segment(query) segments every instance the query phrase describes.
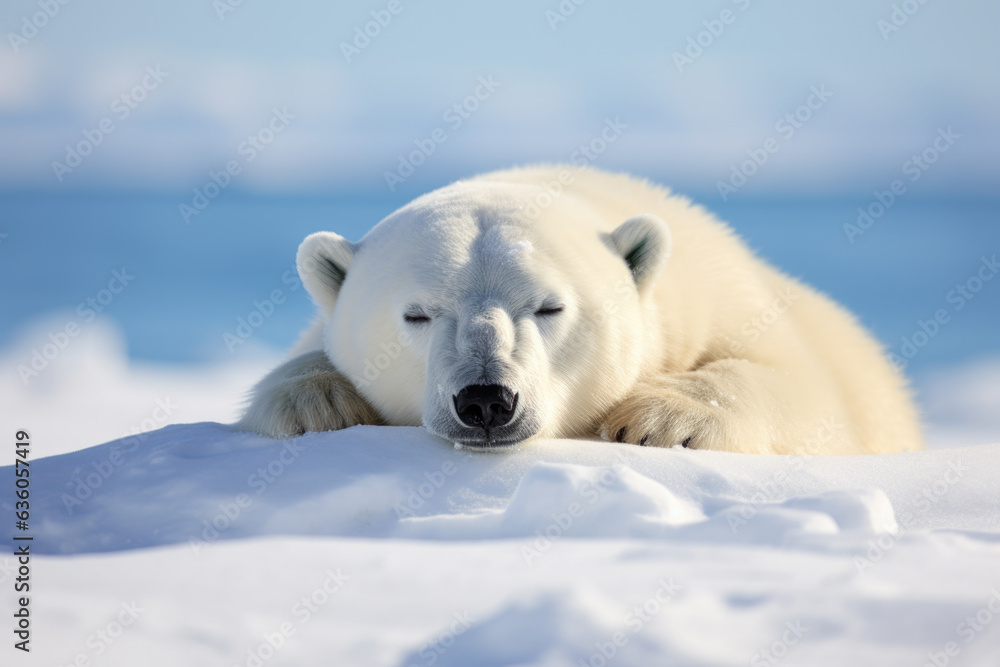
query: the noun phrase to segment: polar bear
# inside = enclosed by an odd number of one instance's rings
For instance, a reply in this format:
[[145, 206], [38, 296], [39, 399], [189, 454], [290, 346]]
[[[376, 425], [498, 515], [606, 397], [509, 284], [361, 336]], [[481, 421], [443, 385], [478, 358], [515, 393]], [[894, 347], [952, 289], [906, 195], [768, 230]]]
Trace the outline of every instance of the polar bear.
[[420, 197], [387, 217], [355, 244], [332, 232], [318, 232], [305, 238], [297, 254], [297, 271], [320, 312], [287, 361], [256, 385], [239, 428], [278, 438], [363, 424], [418, 425], [458, 446], [496, 450], [539, 437], [610, 439], [638, 445], [778, 454], [859, 454], [921, 449], [919, 422], [904, 378], [888, 361], [879, 345], [838, 304], [756, 258], [729, 228], [687, 200], [648, 182], [593, 169], [556, 165], [498, 171], [458, 182]]

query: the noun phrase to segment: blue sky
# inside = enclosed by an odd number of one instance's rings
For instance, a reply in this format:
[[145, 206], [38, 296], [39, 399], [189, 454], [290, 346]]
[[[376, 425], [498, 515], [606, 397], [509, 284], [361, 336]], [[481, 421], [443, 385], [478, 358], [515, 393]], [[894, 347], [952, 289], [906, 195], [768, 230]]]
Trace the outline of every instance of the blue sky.
[[[855, 194], [886, 187], [912, 155], [931, 146], [939, 128], [952, 128], [960, 137], [916, 188], [925, 195], [993, 194], [1000, 172], [1000, 47], [995, 37], [1000, 5], [985, 1], [956, 3], [927, 0], [894, 31], [882, 34], [899, 2], [860, 0], [832, 3], [751, 0], [680, 3], [587, 1], [552, 27], [559, 0], [492, 3], [399, 0], [398, 13], [348, 62], [339, 46], [389, 5], [388, 0], [342, 3], [245, 1], [220, 17], [211, 0], [76, 0], [60, 8], [31, 39], [10, 41], [41, 10], [38, 1], [6, 0], [0, 13], [0, 189], [190, 191], [235, 158], [243, 167], [234, 187], [254, 191], [291, 193], [388, 192], [385, 174], [438, 127], [447, 136], [399, 188], [400, 194], [416, 193], [469, 173], [523, 162], [564, 160], [599, 134], [607, 119], [618, 119], [628, 128], [593, 164], [649, 176], [691, 193], [710, 192], [770, 137], [781, 144], [738, 194]], [[285, 109], [296, 118], [251, 163], [238, 151], [243, 140], [265, 128], [274, 108]], [[115, 129], [60, 182], [51, 165], [108, 118]], [[790, 138], [776, 134], [774, 123], [806, 102], [814, 85], [833, 93]], [[110, 105], [142, 82], [147, 67], [158, 67], [167, 74], [124, 119]], [[443, 115], [474, 93], [481, 76], [500, 83], [456, 128]], [[679, 69], [674, 56], [713, 28], [702, 36], [703, 52]]]

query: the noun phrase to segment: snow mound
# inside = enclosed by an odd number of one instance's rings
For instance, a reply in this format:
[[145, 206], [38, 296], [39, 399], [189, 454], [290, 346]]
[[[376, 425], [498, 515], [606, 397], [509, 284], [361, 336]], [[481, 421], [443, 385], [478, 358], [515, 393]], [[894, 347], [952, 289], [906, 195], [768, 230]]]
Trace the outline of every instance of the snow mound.
[[[33, 462], [35, 484], [32, 493], [36, 552], [69, 554], [186, 543], [196, 550], [224, 540], [273, 535], [297, 535], [444, 540], [531, 538], [540, 543], [566, 538], [613, 538], [850, 548], [877, 534], [940, 529], [992, 532], [1000, 530], [1000, 508], [994, 482], [1000, 448], [994, 446], [881, 456], [820, 458], [762, 457], [678, 449], [657, 450], [595, 441], [539, 441], [500, 454], [457, 451], [419, 428], [360, 427], [277, 442], [210, 423], [171, 426], [145, 435]], [[12, 513], [12, 503], [4, 500], [3, 511]]]
[[[630, 660], [634, 664], [655, 664], [662, 655], [661, 649], [647, 637], [630, 637], [642, 625], [637, 615], [628, 634], [619, 627], [621, 617], [613, 611], [620, 606], [616, 601], [591, 588], [586, 587], [573, 591], [550, 591], [537, 594], [531, 599], [512, 602], [483, 620], [476, 622], [460, 617], [400, 662], [398, 667], [414, 667], [427, 664], [432, 656], [439, 667], [507, 667], [513, 665], [534, 665], [550, 667], [577, 667], [578, 663], [590, 664], [591, 660], [609, 659]], [[675, 584], [664, 582], [661, 587], [670, 595]]]
[[664, 528], [704, 520], [700, 505], [678, 497], [665, 486], [619, 463], [604, 468], [565, 464], [534, 463], [528, 470], [519, 483], [505, 512], [502, 532], [511, 535], [531, 534], [540, 515], [549, 515], [558, 524], [569, 524], [588, 536], [652, 537], [664, 534]]
[[[536, 441], [498, 454], [460, 451], [417, 428], [361, 427], [276, 442], [212, 422], [174, 426], [31, 462], [33, 602], [39, 664], [144, 665], [153, 654], [164, 664], [270, 666], [346, 665], [392, 667], [536, 665], [546, 667], [684, 665], [914, 665], [961, 653], [963, 664], [997, 664], [1000, 651], [1000, 493], [996, 485], [1000, 445], [862, 457], [763, 457], [585, 441]], [[0, 557], [0, 585], [16, 573], [14, 560]], [[10, 495], [0, 500], [0, 513], [14, 525]], [[0, 596], [0, 615], [13, 613], [10, 596]]]

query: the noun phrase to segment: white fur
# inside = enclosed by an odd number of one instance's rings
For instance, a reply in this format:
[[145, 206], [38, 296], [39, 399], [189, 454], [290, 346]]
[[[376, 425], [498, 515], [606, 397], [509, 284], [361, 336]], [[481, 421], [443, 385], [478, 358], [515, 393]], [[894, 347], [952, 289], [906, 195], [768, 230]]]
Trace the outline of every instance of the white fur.
[[[421, 197], [383, 220], [356, 245], [325, 231], [304, 240], [298, 260], [304, 283], [320, 309], [320, 320], [301, 338], [297, 354], [320, 349], [388, 424], [422, 425], [438, 435], [467, 445], [508, 444], [533, 437], [611, 437], [648, 445], [674, 445], [759, 453], [859, 453], [921, 448], [917, 419], [901, 376], [888, 364], [879, 346], [837, 304], [756, 259], [732, 232], [700, 208], [647, 182], [594, 170], [555, 166], [496, 172], [456, 183]], [[519, 396], [513, 423], [488, 440], [458, 420], [452, 400], [464, 386], [499, 383]], [[274, 383], [261, 383], [243, 426], [263, 421], [253, 413], [281, 403], [265, 400]], [[535, 314], [542, 307], [562, 306], [558, 314]], [[406, 322], [406, 315], [430, 317], [430, 322]], [[764, 331], [754, 323], [773, 310]], [[344, 424], [344, 415], [330, 415], [330, 424]], [[330, 262], [347, 276], [340, 284]], [[284, 415], [266, 423], [289, 423]]]

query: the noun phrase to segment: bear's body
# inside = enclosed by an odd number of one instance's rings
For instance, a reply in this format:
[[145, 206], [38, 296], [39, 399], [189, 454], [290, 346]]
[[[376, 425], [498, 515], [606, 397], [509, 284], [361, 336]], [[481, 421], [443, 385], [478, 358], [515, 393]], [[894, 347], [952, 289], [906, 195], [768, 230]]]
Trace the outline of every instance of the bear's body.
[[729, 229], [700, 208], [644, 181], [594, 170], [555, 166], [497, 172], [461, 181], [420, 198], [385, 219], [356, 245], [330, 233], [313, 234], [301, 245], [298, 261], [303, 281], [322, 312], [296, 348], [293, 359], [261, 381], [241, 427], [276, 437], [365, 423], [423, 425], [443, 438], [469, 446], [498, 447], [534, 437], [603, 437], [652, 446], [683, 446], [751, 453], [857, 454], [922, 448], [918, 420], [902, 376], [889, 364], [878, 344], [838, 305], [757, 259]]

